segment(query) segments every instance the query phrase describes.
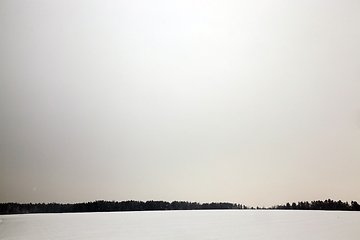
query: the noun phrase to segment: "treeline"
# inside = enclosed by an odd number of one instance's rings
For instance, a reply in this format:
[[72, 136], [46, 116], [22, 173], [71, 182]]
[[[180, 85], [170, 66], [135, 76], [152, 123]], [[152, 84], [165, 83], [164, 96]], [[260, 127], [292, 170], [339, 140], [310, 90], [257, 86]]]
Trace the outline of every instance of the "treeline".
[[[214, 209], [255, 209], [255, 208], [240, 204], [223, 202], [202, 203], [182, 201], [175, 201], [171, 202], [161, 201], [120, 201], [122, 202], [114, 201], [105, 201], [101, 200], [93, 202], [68, 204], [52, 203], [34, 203], [36, 204], [29, 203], [25, 204], [15, 203], [0, 203], [0, 214], [13, 214], [36, 213], [55, 213], [78, 212], [99, 212], [122, 211], [141, 211], [164, 210], [191, 210]], [[268, 208], [262, 208], [256, 207], [256, 209], [279, 209], [302, 210], [331, 210], [354, 211], [360, 211], [360, 205], [355, 201], [351, 201], [351, 203], [339, 201], [334, 201], [329, 199], [324, 201], [319, 200], [310, 202], [306, 201], [297, 203], [293, 202], [292, 204], [288, 203], [284, 205], [279, 205]]]
[[176, 201], [171, 202], [161, 201], [124, 201], [120, 202], [114, 201], [105, 201], [101, 200], [101, 201], [82, 203], [69, 204], [49, 203], [34, 203], [36, 204], [29, 203], [25, 204], [15, 203], [0, 203], [0, 214], [12, 214], [35, 213], [55, 213], [78, 212], [99, 212], [122, 211], [140, 211], [163, 210], [189, 210], [212, 209], [247, 209], [248, 207], [244, 205], [223, 202], [215, 203], [216, 202], [200, 204], [196, 202]]
[[299, 202], [297, 203], [293, 202], [292, 204], [288, 203], [284, 205], [278, 205], [271, 208], [272, 209], [282, 209], [303, 210], [333, 210], [354, 211], [360, 211], [360, 205], [355, 201], [351, 201], [351, 205], [347, 202], [342, 202], [341, 200], [335, 201], [328, 199], [329, 200], [322, 201], [320, 200], [308, 202], [309, 201]]

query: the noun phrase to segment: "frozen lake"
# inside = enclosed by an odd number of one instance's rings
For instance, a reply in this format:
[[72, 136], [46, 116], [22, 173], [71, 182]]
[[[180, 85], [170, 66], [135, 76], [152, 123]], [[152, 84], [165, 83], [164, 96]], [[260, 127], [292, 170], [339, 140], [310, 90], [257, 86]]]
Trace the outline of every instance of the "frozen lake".
[[327, 240], [337, 239], [356, 240], [360, 239], [360, 212], [322, 211], [265, 210], [190, 210], [186, 211], [167, 211], [133, 212], [79, 213], [45, 214], [5, 215], [0, 215], [0, 239], [15, 240], [69, 239], [73, 240], [82, 239], [124, 239], [128, 240], [135, 239], [213, 239], [243, 239], [298, 240], [302, 239]]

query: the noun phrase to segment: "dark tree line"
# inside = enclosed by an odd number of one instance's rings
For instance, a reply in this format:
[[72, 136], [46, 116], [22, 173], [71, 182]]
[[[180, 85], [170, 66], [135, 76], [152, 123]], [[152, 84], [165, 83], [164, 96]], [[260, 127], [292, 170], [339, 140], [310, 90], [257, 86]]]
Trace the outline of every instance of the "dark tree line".
[[[241, 204], [222, 202], [202, 203], [182, 201], [175, 201], [171, 202], [161, 201], [120, 201], [122, 202], [114, 201], [106, 201], [100, 200], [100, 201], [81, 203], [68, 204], [52, 203], [34, 203], [36, 204], [29, 203], [25, 204], [15, 203], [0, 203], [0, 214], [13, 214], [36, 213], [55, 213], [78, 212], [99, 212], [122, 211], [140, 211], [163, 210], [192, 210], [215, 209], [255, 209], [252, 207], [248, 207]], [[339, 201], [334, 201], [329, 199], [324, 201], [315, 201], [307, 202], [309, 201], [294, 203], [287, 203], [284, 205], [278, 205], [266, 209], [281, 209], [304, 210], [325, 210], [360, 211], [360, 205], [355, 201], [351, 201], [351, 203]], [[258, 206], [256, 209], [260, 209]]]
[[161, 201], [127, 201], [118, 202], [116, 201], [105, 201], [101, 200], [101, 201], [82, 203], [69, 204], [49, 203], [34, 203], [36, 204], [29, 203], [25, 204], [15, 203], [0, 203], [0, 214], [11, 214], [34, 213], [54, 213], [77, 212], [99, 212], [122, 211], [140, 211], [163, 210], [190, 210], [213, 209], [248, 209], [245, 205], [240, 204], [226, 203], [221, 202], [219, 203], [205, 203], [201, 204], [196, 202], [176, 201], [171, 202]]
[[333, 210], [354, 211], [360, 211], [360, 205], [355, 201], [351, 201], [351, 203], [345, 202], [340, 201], [342, 200], [335, 201], [328, 199], [329, 200], [322, 201], [320, 200], [308, 202], [309, 201], [302, 202], [302, 201], [297, 203], [293, 202], [292, 204], [288, 203], [284, 205], [278, 205], [271, 208], [272, 209], [283, 209], [304, 210]]

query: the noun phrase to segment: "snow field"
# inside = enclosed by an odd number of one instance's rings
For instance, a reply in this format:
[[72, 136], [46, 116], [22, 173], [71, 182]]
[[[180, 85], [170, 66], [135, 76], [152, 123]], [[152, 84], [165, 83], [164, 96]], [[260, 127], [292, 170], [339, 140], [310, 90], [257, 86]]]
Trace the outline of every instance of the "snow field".
[[339, 239], [356, 240], [360, 239], [360, 212], [322, 211], [265, 210], [191, 210], [187, 211], [165, 211], [131, 212], [81, 213], [45, 214], [5, 215], [0, 215], [0, 240], [24, 240], [61, 239], [65, 240], [94, 239], [124, 239], [128, 240], [137, 239], [192, 239], [196, 240], [209, 239], [241, 239], [298, 240], [302, 239], [327, 240]]

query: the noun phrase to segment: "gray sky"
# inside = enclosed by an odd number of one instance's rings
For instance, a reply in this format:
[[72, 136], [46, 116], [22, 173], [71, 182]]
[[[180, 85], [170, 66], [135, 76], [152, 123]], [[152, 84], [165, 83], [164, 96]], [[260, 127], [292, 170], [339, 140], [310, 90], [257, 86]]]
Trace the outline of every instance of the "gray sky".
[[269, 206], [288, 202], [331, 198], [345, 201], [360, 200], [360, 47], [360, 1], [339, 1], [0, 1], [0, 202], [80, 202], [100, 199], [111, 200], [182, 200], [204, 202], [219, 201], [236, 202], [254, 206]]

